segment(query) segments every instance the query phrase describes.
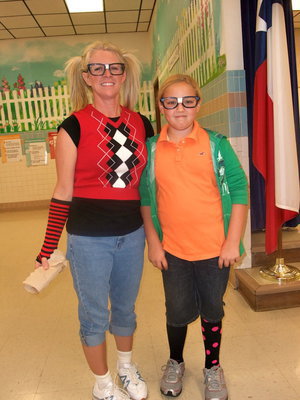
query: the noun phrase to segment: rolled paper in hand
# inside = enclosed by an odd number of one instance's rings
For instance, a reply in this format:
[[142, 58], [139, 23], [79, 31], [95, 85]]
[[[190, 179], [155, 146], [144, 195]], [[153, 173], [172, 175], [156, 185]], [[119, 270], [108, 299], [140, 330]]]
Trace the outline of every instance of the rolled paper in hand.
[[45, 288], [63, 269], [66, 265], [66, 259], [64, 255], [60, 250], [56, 249], [48, 260], [49, 264], [49, 267], [46, 271], [42, 266], [37, 268], [23, 281], [24, 289], [31, 293], [36, 294]]

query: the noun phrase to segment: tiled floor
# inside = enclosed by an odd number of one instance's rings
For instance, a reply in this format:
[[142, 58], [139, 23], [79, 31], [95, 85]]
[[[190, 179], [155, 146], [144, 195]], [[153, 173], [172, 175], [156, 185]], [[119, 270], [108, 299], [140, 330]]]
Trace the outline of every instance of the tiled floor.
[[[34, 257], [40, 246], [44, 233], [47, 210], [4, 212], [0, 214], [1, 255], [0, 272], [0, 400], [90, 400], [93, 380], [83, 357], [77, 333], [78, 327], [76, 312], [77, 307], [69, 270], [65, 269], [48, 288], [38, 295], [29, 294], [22, 288], [22, 281], [32, 269]], [[221, 360], [225, 371], [231, 400], [300, 400], [300, 308], [258, 313], [252, 311], [238, 292], [229, 287], [226, 296], [226, 312]], [[168, 356], [167, 342], [164, 326], [164, 304], [160, 273], [146, 262], [137, 308], [138, 324], [135, 340], [134, 357], [148, 383], [150, 392], [148, 400], [158, 400], [162, 398], [159, 391], [161, 368]], [[185, 350], [186, 372], [184, 389], [180, 399], [185, 400], [203, 399], [202, 369], [204, 360], [198, 320], [190, 326]], [[110, 367], [115, 372], [115, 345], [108, 335]], [[60, 248], [64, 251], [64, 239]]]

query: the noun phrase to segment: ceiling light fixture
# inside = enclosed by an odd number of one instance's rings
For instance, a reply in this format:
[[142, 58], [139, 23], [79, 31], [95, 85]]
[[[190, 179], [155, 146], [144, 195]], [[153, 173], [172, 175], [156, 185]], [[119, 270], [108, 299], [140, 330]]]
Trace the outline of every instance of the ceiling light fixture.
[[292, 6], [293, 10], [300, 10], [300, 0], [292, 0]]
[[70, 13], [89, 12], [102, 12], [103, 10], [103, 0], [65, 0], [67, 4], [68, 9]]

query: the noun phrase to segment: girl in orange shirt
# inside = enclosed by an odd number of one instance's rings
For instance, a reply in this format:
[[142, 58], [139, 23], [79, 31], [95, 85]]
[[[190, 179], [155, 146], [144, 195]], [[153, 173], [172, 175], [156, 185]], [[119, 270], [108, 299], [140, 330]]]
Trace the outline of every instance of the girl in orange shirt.
[[206, 400], [228, 400], [228, 395], [223, 372], [219, 360], [223, 315], [223, 297], [228, 281], [230, 266], [239, 260], [242, 249], [240, 241], [246, 219], [248, 198], [246, 178], [239, 161], [225, 136], [205, 129], [201, 128], [195, 119], [200, 108], [200, 90], [195, 80], [186, 75], [174, 75], [167, 79], [162, 85], [158, 95], [160, 110], [169, 124], [163, 127], [161, 134], [148, 140], [148, 163], [143, 173], [140, 187], [142, 210], [148, 246], [148, 256], [153, 265], [162, 271], [166, 302], [167, 331], [170, 353], [160, 385], [160, 390], [164, 395], [175, 397], [181, 393], [185, 365], [183, 357], [183, 351], [188, 324], [200, 316], [206, 357], [204, 372]]

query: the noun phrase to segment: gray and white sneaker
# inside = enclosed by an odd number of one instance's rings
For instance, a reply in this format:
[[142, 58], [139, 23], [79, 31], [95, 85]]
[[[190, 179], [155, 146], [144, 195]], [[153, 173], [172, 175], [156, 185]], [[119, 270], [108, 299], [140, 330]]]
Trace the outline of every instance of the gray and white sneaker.
[[175, 397], [179, 396], [182, 390], [182, 381], [185, 369], [185, 363], [183, 362], [179, 363], [173, 359], [169, 359], [166, 365], [163, 366], [162, 369], [164, 372], [160, 384], [160, 392], [166, 396]]
[[204, 374], [204, 382], [206, 386], [205, 389], [205, 400], [228, 400], [228, 394], [225, 381], [223, 370], [220, 366], [215, 366], [209, 369], [204, 368], [203, 372]]

